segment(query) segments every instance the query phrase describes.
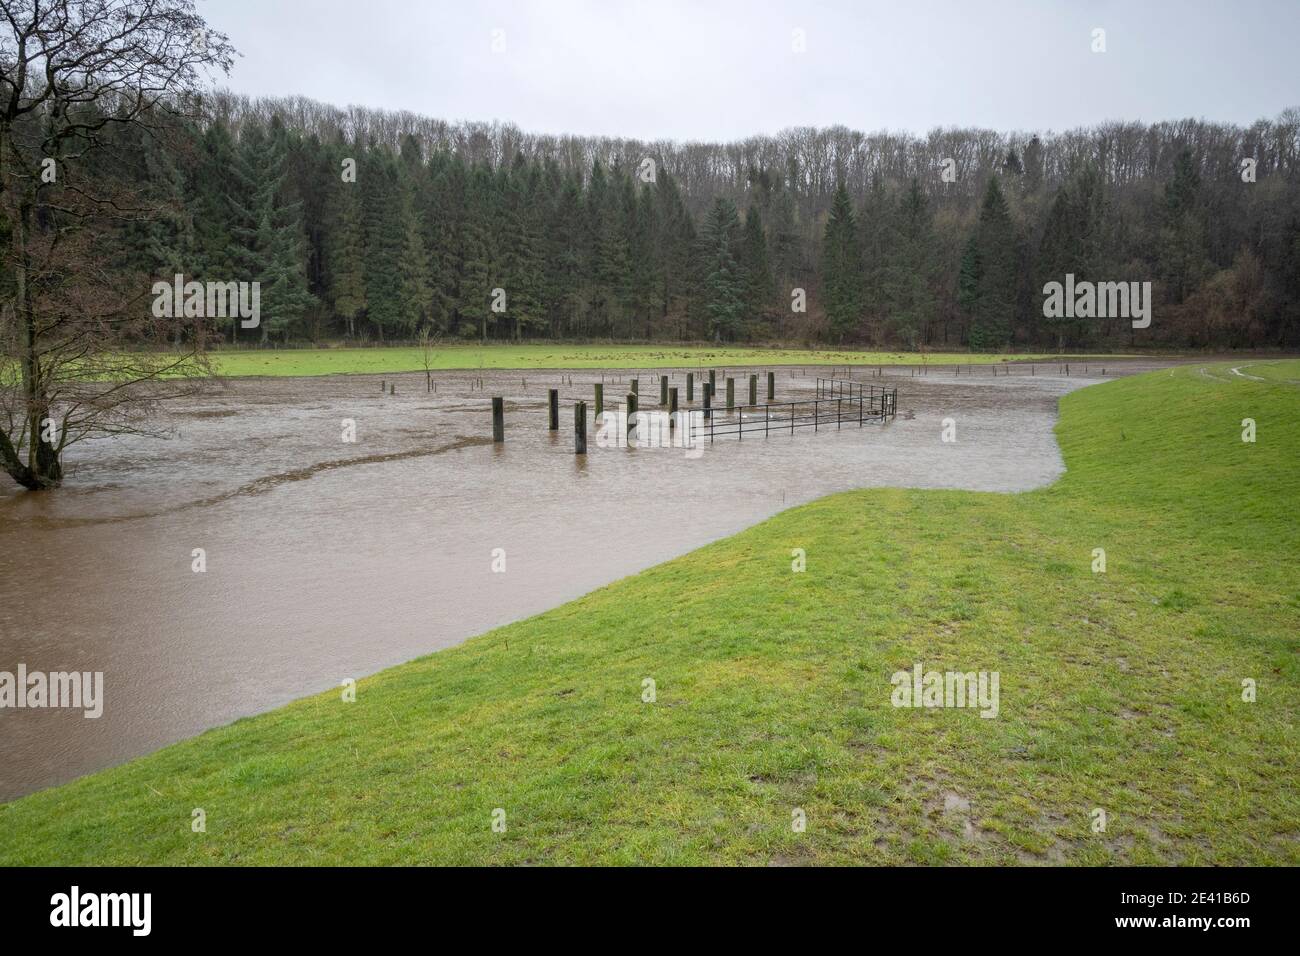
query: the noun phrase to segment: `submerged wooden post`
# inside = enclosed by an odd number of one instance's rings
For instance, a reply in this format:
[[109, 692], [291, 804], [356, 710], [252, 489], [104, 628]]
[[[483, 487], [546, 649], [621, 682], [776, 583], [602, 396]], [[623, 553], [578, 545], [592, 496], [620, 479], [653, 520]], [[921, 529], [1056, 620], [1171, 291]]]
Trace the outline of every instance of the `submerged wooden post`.
[[675, 416], [678, 411], [678, 397], [679, 389], [673, 386], [669, 391], [669, 405], [670, 427], [675, 427]]
[[712, 415], [711, 408], [712, 386], [708, 383], [704, 383], [702, 388], [703, 394], [703, 404], [704, 418], [711, 421]]
[[587, 451], [586, 412], [586, 403], [580, 400], [575, 407], [574, 427], [575, 431], [575, 455], [585, 455]]
[[595, 415], [598, 417], [603, 414], [603, 384], [594, 384], [594, 403]]
[[633, 394], [639, 395], [639, 378], [631, 378], [631, 389]]
[[492, 402], [493, 436], [493, 443], [504, 443], [504, 401], [502, 397], [493, 397]]
[[713, 394], [716, 394], [716, 371], [711, 369], [708, 374], [709, 381], [708, 383]]
[[767, 401], [771, 403], [774, 399], [775, 385], [775, 373], [770, 370], [767, 374]]
[[627, 397], [627, 441], [629, 445], [632, 443], [632, 438], [636, 428], [636, 419], [638, 403], [638, 397], [636, 393], [630, 393]]
[[559, 426], [558, 395], [558, 389], [550, 389], [548, 401], [549, 403], [549, 430], [553, 431], [558, 430]]
[[728, 411], [731, 411], [734, 407], [734, 378], [726, 378], [726, 406]]
[[663, 405], [667, 404], [668, 398], [668, 377], [664, 375], [660, 375], [660, 399], [659, 404]]
[[752, 406], [757, 404], [757, 375], [752, 373], [749, 377], [749, 387], [748, 404]]
[[694, 402], [694, 373], [689, 371], [686, 375], [686, 398], [688, 402]]

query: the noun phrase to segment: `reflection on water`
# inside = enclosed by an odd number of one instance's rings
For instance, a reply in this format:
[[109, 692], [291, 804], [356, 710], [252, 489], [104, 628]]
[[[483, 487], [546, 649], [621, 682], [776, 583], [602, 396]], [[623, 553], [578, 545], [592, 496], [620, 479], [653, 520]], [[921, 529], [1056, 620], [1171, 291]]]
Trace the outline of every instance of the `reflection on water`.
[[[526, 388], [519, 372], [437, 374], [438, 394], [425, 394], [423, 373], [383, 377], [397, 384], [397, 395], [380, 394], [379, 376], [241, 380], [169, 409], [173, 440], [127, 437], [82, 444], [70, 454], [67, 486], [51, 495], [0, 490], [0, 669], [104, 671], [106, 703], [100, 720], [57, 710], [0, 710], [0, 799], [7, 799], [108, 766], [209, 728], [379, 670], [539, 611], [753, 524], [788, 506], [840, 490], [879, 485], [996, 490], [1025, 490], [1051, 481], [1063, 467], [1052, 434], [1057, 397], [1090, 380], [1046, 375], [886, 375], [882, 382], [899, 386], [899, 418], [890, 424], [719, 442], [694, 459], [679, 449], [599, 449], [590, 428], [587, 459], [572, 455], [572, 404], [591, 397], [601, 372], [529, 372]], [[779, 370], [777, 401], [812, 396], [815, 370]], [[506, 395], [506, 444], [491, 445], [490, 395]], [[547, 431], [546, 388], [559, 386], [563, 406], [560, 432]], [[605, 372], [606, 394], [625, 392], [629, 372]], [[939, 442], [944, 417], [959, 421], [958, 443]], [[653, 376], [642, 372], [644, 408], [658, 398]], [[506, 549], [507, 573], [491, 573], [492, 549]], [[356, 444], [342, 442], [343, 419], [356, 420]], [[206, 552], [206, 572], [190, 569], [196, 547]]]

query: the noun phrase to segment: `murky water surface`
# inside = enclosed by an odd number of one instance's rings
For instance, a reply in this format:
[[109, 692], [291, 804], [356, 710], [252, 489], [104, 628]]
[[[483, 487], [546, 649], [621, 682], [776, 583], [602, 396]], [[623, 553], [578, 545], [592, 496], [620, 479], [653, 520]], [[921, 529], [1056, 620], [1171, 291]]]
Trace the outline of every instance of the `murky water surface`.
[[[607, 402], [627, 393], [629, 375], [640, 375], [643, 410], [658, 400], [657, 371], [486, 372], [436, 373], [437, 394], [426, 394], [423, 373], [394, 376], [397, 395], [380, 394], [380, 376], [239, 380], [168, 408], [171, 440], [127, 436], [75, 447], [65, 488], [43, 496], [0, 485], [0, 671], [103, 671], [106, 701], [99, 720], [66, 710], [0, 710], [0, 801], [65, 781], [232, 720], [382, 669], [545, 609], [827, 493], [872, 485], [1019, 491], [1050, 483], [1064, 467], [1052, 431], [1061, 394], [1099, 379], [1040, 365], [1011, 367], [1009, 375], [977, 369], [852, 373], [860, 380], [899, 387], [898, 418], [890, 424], [719, 440], [695, 459], [678, 449], [600, 449], [593, 438], [586, 459], [573, 455], [572, 406], [604, 378]], [[777, 402], [812, 396], [818, 369], [777, 369]], [[491, 445], [490, 397], [505, 395], [507, 442]], [[547, 431], [546, 389], [561, 389], [561, 430]], [[957, 421], [957, 443], [939, 441], [944, 417]], [[342, 419], [356, 421], [356, 444], [342, 442]], [[506, 551], [506, 574], [492, 573], [492, 551]], [[191, 570], [196, 547], [206, 552], [206, 573]], [[1108, 376], [1152, 367], [1114, 362]], [[736, 371], [738, 396], [745, 393], [748, 371]], [[671, 370], [684, 398], [684, 370]]]

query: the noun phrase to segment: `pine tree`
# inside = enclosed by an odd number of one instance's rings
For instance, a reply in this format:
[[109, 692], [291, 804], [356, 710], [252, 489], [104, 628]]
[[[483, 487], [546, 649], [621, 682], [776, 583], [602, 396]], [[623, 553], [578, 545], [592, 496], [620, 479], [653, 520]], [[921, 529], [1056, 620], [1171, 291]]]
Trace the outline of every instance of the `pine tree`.
[[[231, 231], [240, 245], [236, 252], [237, 264], [250, 281], [260, 282], [260, 337], [265, 342], [273, 334], [287, 337], [291, 326], [315, 302], [307, 287], [305, 237], [303, 233], [300, 203], [286, 202], [283, 196], [288, 135], [274, 118], [268, 133], [256, 126], [248, 128], [241, 138], [238, 151], [239, 184], [245, 192], [232, 202], [242, 224]], [[231, 321], [232, 329], [238, 330], [239, 318]]]
[[864, 300], [862, 284], [862, 259], [856, 222], [847, 190], [842, 182], [837, 186], [824, 232], [821, 261], [821, 272], [824, 306], [831, 333], [838, 342], [858, 331], [863, 316]]
[[562, 335], [580, 332], [586, 311], [588, 289], [583, 270], [592, 257], [587, 242], [581, 185], [573, 175], [565, 178], [557, 201], [551, 211], [546, 249], [548, 307]]
[[971, 317], [969, 341], [972, 348], [983, 350], [1002, 348], [1010, 342], [1018, 284], [1017, 261], [1017, 237], [1007, 204], [996, 177], [991, 177], [985, 192], [973, 240], [974, 262], [976, 269], [974, 287], [964, 291]]
[[937, 255], [929, 206], [917, 179], [913, 177], [909, 189], [903, 195], [895, 216], [892, 241], [888, 248], [884, 284], [887, 307], [886, 314], [893, 334], [911, 347], [915, 347], [935, 311], [934, 283], [937, 270]]
[[791, 315], [791, 296], [795, 288], [804, 287], [804, 269], [800, 256], [800, 239], [796, 206], [791, 191], [777, 180], [770, 202], [770, 215], [768, 223], [770, 237], [771, 263], [777, 290], [777, 335], [785, 337], [785, 319]]
[[708, 334], [714, 341], [731, 341], [742, 328], [745, 314], [745, 297], [747, 278], [737, 256], [741, 228], [735, 205], [728, 199], [719, 197], [713, 204], [700, 239], [703, 247], [705, 307], [709, 322]]
[[879, 175], [874, 175], [858, 220], [858, 230], [860, 237], [862, 307], [866, 318], [873, 329], [882, 326], [888, 317], [890, 308], [890, 271], [893, 261], [893, 246], [897, 229], [895, 204], [887, 192]]
[[399, 214], [402, 227], [402, 244], [397, 266], [399, 296], [398, 300], [399, 330], [410, 338], [418, 329], [428, 327], [432, 320], [433, 298], [430, 263], [421, 234], [419, 221], [412, 207], [412, 200], [408, 197], [402, 200]]
[[[1048, 282], [1064, 283], [1067, 274], [1073, 274], [1076, 282], [1099, 280], [1104, 206], [1101, 177], [1092, 166], [1086, 166], [1059, 189], [1050, 206], [1036, 259], [1035, 291], [1039, 293]], [[1043, 321], [1054, 335], [1056, 348], [1063, 349], [1067, 344], [1080, 344], [1085, 336], [1087, 320], [1062, 316], [1054, 318], [1043, 317]]]
[[662, 285], [662, 265], [655, 237], [658, 230], [657, 216], [658, 208], [650, 186], [633, 187], [629, 178], [629, 188], [635, 191], [635, 196], [629, 240], [629, 298], [631, 310], [638, 318], [647, 339], [653, 337], [655, 321], [663, 316]]
[[507, 294], [507, 316], [511, 321], [516, 340], [543, 326], [543, 252], [540, 234], [539, 183], [532, 173], [520, 153], [507, 185], [504, 246], [503, 287]]
[[405, 224], [402, 217], [395, 162], [385, 151], [369, 149], [359, 167], [358, 177], [362, 196], [365, 249], [364, 264], [366, 316], [381, 341], [401, 328], [404, 320], [401, 299], [402, 278], [399, 266], [405, 241]]
[[251, 227], [251, 223], [240, 220], [236, 200], [237, 194], [251, 192], [253, 185], [244, 179], [244, 172], [236, 157], [236, 145], [225, 123], [216, 121], [208, 125], [201, 139], [195, 171], [190, 180], [189, 205], [194, 223], [197, 261], [195, 270], [204, 281], [237, 281], [242, 278], [236, 260], [241, 260], [240, 243], [235, 234], [239, 227]]
[[327, 296], [335, 315], [343, 320], [348, 338], [355, 336], [355, 324], [367, 309], [366, 290], [364, 227], [359, 183], [345, 182], [339, 176], [330, 189], [329, 237], [325, 247], [327, 284]]
[[655, 218], [655, 252], [661, 284], [660, 299], [665, 320], [676, 319], [675, 333], [680, 339], [686, 336], [686, 319], [694, 305], [697, 289], [698, 270], [694, 255], [697, 240], [692, 219], [686, 207], [675, 178], [665, 169], [659, 169], [654, 188], [657, 211]]
[[496, 313], [492, 312], [492, 290], [498, 287], [493, 280], [494, 269], [493, 242], [489, 229], [493, 214], [493, 185], [491, 172], [481, 164], [472, 170], [467, 183], [465, 219], [461, 233], [460, 265], [458, 295], [458, 310], [463, 323], [461, 333], [469, 338], [476, 334], [485, 342], [490, 328], [494, 326]]
[[591, 301], [593, 317], [611, 337], [615, 335], [624, 321], [630, 299], [630, 269], [625, 215], [618, 190], [610, 185], [602, 165], [598, 162], [593, 165], [592, 179], [588, 192], [588, 213], [592, 237], [592, 262], [591, 267], [594, 284]]
[[742, 259], [741, 264], [746, 276], [745, 303], [748, 322], [746, 330], [751, 335], [759, 332], [767, 326], [771, 316], [774, 293], [774, 284], [769, 259], [767, 238], [757, 203], [750, 206], [745, 219], [742, 244]]

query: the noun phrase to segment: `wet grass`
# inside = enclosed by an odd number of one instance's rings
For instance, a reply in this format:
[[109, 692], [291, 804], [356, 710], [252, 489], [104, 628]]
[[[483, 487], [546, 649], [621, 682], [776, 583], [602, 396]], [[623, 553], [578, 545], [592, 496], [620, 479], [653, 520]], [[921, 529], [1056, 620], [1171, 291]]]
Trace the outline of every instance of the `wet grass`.
[[1295, 362], [1281, 361], [1270, 362], [1251, 362], [1236, 366], [1243, 375], [1256, 377], [1292, 385], [1300, 385], [1300, 376], [1296, 376], [1297, 366]]
[[[1055, 486], [1019, 495], [874, 489], [827, 497], [561, 607], [361, 681], [354, 704], [332, 691], [210, 732], [142, 759], [0, 807], [0, 863], [451, 863], [1300, 864], [1300, 530], [1300, 393], [1292, 386], [1185, 368], [1108, 382], [1064, 397], [1058, 434], [1069, 470]], [[920, 661], [927, 669], [999, 672], [1000, 712], [994, 720], [969, 709], [895, 709], [889, 676]], [[1241, 419], [1257, 420], [1258, 442], [1241, 442]], [[191, 832], [193, 808], [206, 811], [206, 833]], [[1094, 548], [1106, 549], [1106, 573], [1093, 573]], [[794, 548], [806, 551], [807, 571], [791, 571]], [[1257, 700], [1242, 700], [1244, 679], [1255, 681]], [[646, 678], [655, 681], [656, 701], [642, 702]], [[796, 809], [807, 815], [804, 833], [791, 828]], [[505, 832], [492, 830], [495, 809], [504, 810]], [[1296, 361], [1279, 377], [1300, 380]]]
[[[813, 364], [824, 365], [923, 365], [919, 353], [675, 346], [597, 345], [554, 345], [489, 346], [460, 345], [437, 348], [429, 367], [440, 370], [576, 368], [646, 368], [695, 365], [705, 367]], [[224, 376], [311, 376], [342, 373], [390, 373], [423, 371], [425, 365], [422, 350], [412, 347], [352, 349], [338, 348], [217, 352], [212, 355], [215, 371]], [[1041, 355], [1001, 355], [956, 353], [930, 354], [923, 360], [933, 365], [984, 364], [1035, 358], [1056, 362]]]

